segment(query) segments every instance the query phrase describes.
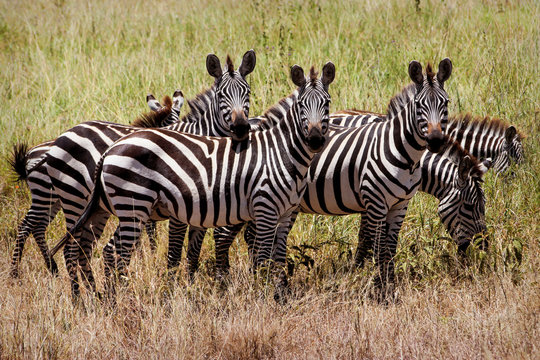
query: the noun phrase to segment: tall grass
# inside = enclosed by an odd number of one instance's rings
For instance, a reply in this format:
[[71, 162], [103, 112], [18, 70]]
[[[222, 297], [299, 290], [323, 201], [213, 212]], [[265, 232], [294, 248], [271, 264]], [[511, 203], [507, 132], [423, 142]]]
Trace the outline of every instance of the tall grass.
[[[1, 0], [0, 5], [0, 109], [0, 157], [7, 157], [13, 144], [22, 140], [34, 145], [53, 138], [75, 124], [94, 119], [128, 123], [146, 108], [144, 97], [148, 91], [160, 96], [181, 88], [189, 99], [212, 83], [203, 62], [207, 53], [230, 54], [238, 65], [241, 55], [252, 47], [257, 53], [257, 67], [249, 79], [252, 90], [251, 115], [256, 115], [294, 89], [287, 72], [292, 64], [321, 67], [329, 59], [337, 65], [336, 81], [331, 85], [332, 111], [351, 107], [383, 112], [390, 98], [408, 82], [407, 65], [413, 59], [436, 64], [444, 57], [451, 57], [455, 69], [446, 86], [451, 99], [450, 111], [502, 117], [525, 133], [526, 162], [511, 177], [488, 174], [484, 185], [487, 199], [487, 222], [492, 241], [487, 253], [471, 247], [466, 258], [458, 257], [436, 214], [436, 200], [421, 193], [413, 198], [402, 230], [396, 259], [401, 303], [384, 307], [368, 301], [372, 268], [350, 269], [350, 257], [355, 247], [360, 217], [301, 216], [291, 234], [289, 259], [295, 266], [291, 280], [293, 295], [288, 305], [279, 307], [250, 274], [246, 246], [238, 240], [233, 246], [230, 284], [225, 291], [214, 284], [212, 273], [214, 257], [211, 236], [203, 249], [201, 269], [194, 283], [189, 285], [184, 268], [177, 288], [169, 289], [165, 279], [166, 228], [160, 227], [161, 244], [154, 255], [145, 242], [132, 259], [129, 284], [119, 292], [119, 307], [113, 312], [86, 297], [87, 312], [70, 306], [69, 284], [64, 270], [57, 279], [49, 277], [35, 245], [29, 244], [23, 258], [20, 281], [7, 277], [17, 226], [31, 203], [25, 185], [15, 183], [5, 160], [0, 165], [0, 358], [303, 358], [539, 358], [540, 333], [539, 242], [538, 214], [540, 210], [539, 117], [539, 74], [540, 4], [536, 1], [316, 1], [160, 1], [20, 1], [16, 3]], [[63, 219], [56, 219], [47, 235], [51, 243], [65, 232]], [[100, 289], [103, 282], [100, 240], [93, 263]]]

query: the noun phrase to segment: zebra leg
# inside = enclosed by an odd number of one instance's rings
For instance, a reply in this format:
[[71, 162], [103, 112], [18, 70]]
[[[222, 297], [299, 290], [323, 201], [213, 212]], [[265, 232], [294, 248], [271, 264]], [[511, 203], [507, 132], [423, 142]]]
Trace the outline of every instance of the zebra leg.
[[156, 230], [156, 221], [150, 220], [146, 223], [145, 228], [145, 230], [148, 236], [149, 241], [151, 250], [155, 252], [157, 248], [156, 235], [157, 237]]
[[190, 280], [193, 281], [194, 275], [198, 268], [199, 260], [200, 253], [206, 230], [205, 228], [199, 228], [191, 226], [188, 233], [188, 247], [187, 252], [188, 264]]
[[48, 225], [58, 212], [60, 205], [58, 201], [53, 202], [51, 207], [39, 204], [33, 201], [29, 210], [18, 228], [18, 232], [12, 257], [10, 276], [15, 278], [19, 276], [19, 267], [24, 247], [25, 242], [29, 235], [33, 234], [36, 242], [49, 270], [52, 274], [56, 275], [58, 271], [57, 265], [53, 258], [50, 256], [48, 247], [45, 240], [45, 232]]
[[290, 218], [286, 219], [279, 224], [276, 234], [276, 238], [274, 242], [272, 257], [274, 261], [274, 268], [275, 290], [274, 298], [276, 302], [283, 304], [287, 302], [287, 299], [290, 294], [291, 290], [289, 286], [287, 268], [286, 254], [287, 248], [287, 241], [288, 235], [293, 226], [298, 214], [298, 211], [294, 211]]
[[94, 277], [90, 263], [93, 251], [94, 245], [99, 239], [110, 215], [106, 211], [100, 210], [92, 215], [91, 219], [86, 223], [90, 226], [85, 226], [82, 232], [81, 239], [79, 243], [79, 256], [78, 260], [81, 273], [81, 277], [84, 283], [86, 288], [94, 294], [99, 295], [97, 291]]
[[79, 231], [74, 234], [64, 247], [64, 255], [66, 267], [70, 281], [72, 298], [72, 302], [77, 305], [80, 297], [80, 287], [78, 278], [78, 274], [77, 263], [79, 256], [79, 247], [78, 242], [76, 239], [80, 238], [81, 232]]
[[119, 217], [119, 236], [118, 240], [119, 244], [116, 248], [118, 256], [118, 260], [116, 263], [116, 270], [120, 276], [126, 276], [126, 269], [129, 264], [133, 247], [139, 238], [144, 224], [137, 218], [130, 217], [126, 218]]
[[394, 259], [396, 252], [399, 230], [400, 231], [406, 212], [406, 205], [405, 208], [399, 209], [393, 209], [387, 213], [387, 219], [385, 224], [386, 236], [381, 238], [380, 246], [375, 250], [375, 257], [379, 272], [375, 280], [375, 284], [379, 292], [379, 301], [394, 301], [395, 278], [394, 270], [395, 266]]
[[228, 275], [230, 266], [229, 261], [229, 249], [236, 236], [240, 231], [245, 224], [242, 223], [238, 224], [214, 229], [214, 233], [216, 264], [216, 278], [223, 278]]
[[169, 222], [169, 234], [168, 255], [168, 259], [167, 268], [171, 273], [173, 269], [178, 267], [181, 260], [182, 252], [183, 245], [186, 231], [188, 226], [174, 218], [171, 218]]
[[358, 267], [363, 267], [366, 259], [369, 255], [373, 248], [373, 238], [366, 236], [365, 232], [367, 225], [366, 213], [361, 211], [361, 222], [359, 231], [358, 236], [358, 243], [356, 252], [355, 257], [355, 265]]

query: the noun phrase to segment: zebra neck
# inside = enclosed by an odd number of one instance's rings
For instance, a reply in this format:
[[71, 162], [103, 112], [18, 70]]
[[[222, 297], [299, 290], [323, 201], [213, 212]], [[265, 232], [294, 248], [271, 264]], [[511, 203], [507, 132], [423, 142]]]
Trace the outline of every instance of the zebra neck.
[[198, 95], [194, 100], [188, 101], [191, 111], [180, 120], [166, 127], [166, 129], [204, 136], [215, 136], [226, 137], [230, 136], [230, 132], [227, 127], [224, 126], [221, 114], [219, 110], [219, 105], [213, 87]]
[[276, 142], [274, 148], [278, 156], [282, 157], [287, 162], [290, 167], [289, 173], [295, 173], [295, 177], [303, 178], [307, 173], [308, 168], [315, 154], [308, 148], [305, 136], [302, 129], [297, 103], [294, 103], [293, 107], [288, 111], [284, 119], [268, 131], [269, 139], [272, 139]]
[[282, 99], [276, 104], [267, 109], [261, 117], [250, 118], [250, 122], [253, 123], [252, 128], [254, 130], [263, 130], [270, 129], [278, 124], [286, 117], [288, 112], [296, 101], [298, 97], [298, 90], [295, 90], [292, 94]]
[[421, 182], [419, 190], [427, 193], [436, 197], [439, 201], [448, 195], [451, 191], [453, 187], [453, 179], [455, 178], [457, 169], [455, 164], [449, 159], [443, 156], [426, 151], [425, 152], [420, 163], [422, 174]]
[[386, 123], [387, 139], [385, 146], [385, 152], [389, 155], [393, 155], [395, 161], [401, 163], [401, 168], [413, 168], [419, 163], [421, 158], [425, 151], [427, 144], [425, 137], [420, 134], [416, 119], [416, 107], [413, 100], [408, 103], [399, 111], [393, 115], [389, 115], [389, 119]]

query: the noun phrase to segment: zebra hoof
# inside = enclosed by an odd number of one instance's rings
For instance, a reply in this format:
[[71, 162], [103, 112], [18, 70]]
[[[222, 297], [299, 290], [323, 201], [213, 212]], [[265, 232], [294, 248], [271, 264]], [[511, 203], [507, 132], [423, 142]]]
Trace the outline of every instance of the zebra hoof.
[[10, 278], [16, 279], [19, 278], [20, 274], [18, 268], [12, 268], [9, 274]]
[[58, 272], [59, 272], [57, 264], [54, 260], [51, 260], [51, 262], [49, 266], [49, 270], [54, 277], [58, 276]]

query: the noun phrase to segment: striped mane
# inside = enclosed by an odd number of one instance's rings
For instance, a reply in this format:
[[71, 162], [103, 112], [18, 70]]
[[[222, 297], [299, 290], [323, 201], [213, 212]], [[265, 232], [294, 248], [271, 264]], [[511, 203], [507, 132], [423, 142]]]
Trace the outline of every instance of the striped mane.
[[169, 96], [165, 96], [162, 101], [164, 105], [160, 110], [156, 111], [152, 111], [141, 115], [135, 120], [131, 124], [132, 126], [142, 128], [155, 128], [164, 126], [164, 123], [167, 119], [171, 113], [172, 109], [172, 100]]
[[263, 115], [264, 117], [281, 116], [282, 114], [283, 105], [288, 106], [287, 104], [290, 100], [294, 100], [298, 98], [298, 90], [296, 90], [288, 96], [284, 97], [285, 98], [280, 99], [278, 103], [273, 105], [265, 111]]
[[416, 84], [412, 83], [403, 88], [401, 92], [394, 96], [390, 101], [387, 110], [387, 117], [391, 118], [398, 114], [409, 102], [413, 100], [417, 92], [417, 88]]
[[216, 85], [215, 84], [207, 89], [196, 95], [194, 99], [188, 100], [187, 101], [190, 109], [189, 113], [182, 117], [180, 121], [183, 122], [199, 122], [205, 112], [207, 112], [210, 108], [211, 103], [215, 93], [215, 89]]
[[[482, 117], [474, 117], [469, 113], [465, 114], [453, 115], [449, 117], [449, 124], [454, 123], [461, 134], [468, 128], [480, 128], [482, 133], [491, 133], [495, 135], [504, 136], [505, 131], [511, 126], [504, 121], [498, 118]], [[516, 130], [520, 141], [525, 138], [525, 135]]]
[[471, 160], [474, 165], [470, 173], [471, 177], [481, 179], [484, 173], [481, 168], [481, 164], [476, 157], [471, 154], [465, 149], [456, 141], [451, 137], [445, 134], [445, 139], [444, 144], [439, 154], [450, 159], [458, 167], [460, 162], [465, 156], [469, 156]]

